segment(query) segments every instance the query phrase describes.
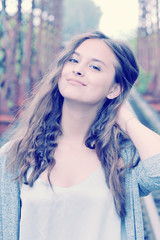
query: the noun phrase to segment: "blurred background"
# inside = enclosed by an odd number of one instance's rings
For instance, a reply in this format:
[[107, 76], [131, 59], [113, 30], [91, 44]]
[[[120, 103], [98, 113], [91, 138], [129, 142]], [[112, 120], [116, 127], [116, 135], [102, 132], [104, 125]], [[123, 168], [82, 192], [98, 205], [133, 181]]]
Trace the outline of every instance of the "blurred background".
[[[0, 0], [0, 146], [10, 138], [10, 132], [9, 125], [19, 114], [19, 110], [25, 99], [30, 97], [33, 88], [47, 71], [50, 64], [58, 52], [64, 47], [66, 43], [73, 35], [93, 30], [100, 30], [108, 36], [126, 41], [132, 48], [137, 58], [140, 65], [140, 75], [136, 85], [131, 94], [130, 102], [139, 119], [147, 126], [160, 134], [160, 0], [134, 0], [130, 1], [126, 0], [31, 0]], [[145, 239], [156, 240], [160, 239], [160, 225], [159, 221], [160, 209], [160, 191], [155, 191], [153, 195], [144, 201], [142, 199], [145, 235]]]
[[25, 98], [30, 96], [31, 90], [36, 83], [42, 78], [43, 74], [47, 72], [48, 68], [54, 57], [64, 46], [71, 37], [76, 34], [97, 29], [102, 31], [109, 36], [127, 41], [131, 46], [137, 57], [141, 68], [140, 76], [136, 85], [136, 89], [156, 112], [160, 112], [160, 15], [160, 7], [159, 0], [135, 0], [131, 1], [125, 0], [117, 1], [119, 0], [53, 0], [1, 0], [0, 5], [0, 135], [5, 132], [10, 122], [17, 116], [19, 107], [21, 106]]

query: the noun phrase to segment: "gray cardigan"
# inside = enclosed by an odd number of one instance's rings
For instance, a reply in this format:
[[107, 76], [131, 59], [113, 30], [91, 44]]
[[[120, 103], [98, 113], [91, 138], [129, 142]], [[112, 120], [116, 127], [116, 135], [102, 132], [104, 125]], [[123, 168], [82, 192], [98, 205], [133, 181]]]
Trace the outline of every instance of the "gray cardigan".
[[[134, 168], [126, 170], [125, 175], [126, 199], [126, 208], [127, 214], [125, 218], [125, 228], [128, 240], [144, 240], [144, 235], [142, 213], [140, 200], [140, 196], [148, 195], [151, 191], [155, 190], [160, 189], [160, 154], [156, 155], [143, 161], [144, 162], [140, 161], [138, 165]], [[19, 240], [20, 212], [20, 187], [18, 183], [12, 180], [13, 176], [5, 170], [5, 160], [6, 158], [5, 149], [8, 149], [8, 146], [1, 148], [0, 155], [0, 240]], [[123, 150], [121, 154], [125, 162], [127, 162], [131, 159], [133, 151], [132, 144], [128, 146]], [[139, 157], [137, 153], [135, 154], [134, 161]]]

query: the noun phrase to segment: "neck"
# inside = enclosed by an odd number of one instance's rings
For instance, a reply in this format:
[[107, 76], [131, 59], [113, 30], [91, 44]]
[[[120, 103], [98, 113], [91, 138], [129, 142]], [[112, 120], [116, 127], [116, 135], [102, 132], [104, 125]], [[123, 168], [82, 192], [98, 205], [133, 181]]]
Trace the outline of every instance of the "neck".
[[62, 128], [63, 133], [62, 138], [67, 140], [68, 141], [76, 143], [84, 143], [85, 137], [87, 133], [89, 128], [96, 116], [98, 109], [98, 105], [89, 105], [81, 103], [73, 102], [69, 100], [64, 100], [62, 112], [62, 118], [61, 122]]

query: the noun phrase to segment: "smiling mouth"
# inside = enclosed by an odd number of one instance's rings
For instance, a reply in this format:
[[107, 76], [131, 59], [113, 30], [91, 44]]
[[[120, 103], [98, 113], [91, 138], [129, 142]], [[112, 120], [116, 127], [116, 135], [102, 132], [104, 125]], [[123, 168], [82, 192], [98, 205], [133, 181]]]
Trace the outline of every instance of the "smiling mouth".
[[74, 85], [78, 85], [85, 86], [87, 85], [82, 82], [78, 80], [73, 79], [69, 79], [67, 80], [70, 84]]

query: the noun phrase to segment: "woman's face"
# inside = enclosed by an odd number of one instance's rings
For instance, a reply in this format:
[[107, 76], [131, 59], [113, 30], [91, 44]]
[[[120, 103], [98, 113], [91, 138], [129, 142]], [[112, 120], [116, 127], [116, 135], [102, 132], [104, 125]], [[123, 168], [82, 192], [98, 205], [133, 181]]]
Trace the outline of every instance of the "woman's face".
[[118, 90], [119, 92], [119, 86], [116, 84], [114, 84], [115, 66], [118, 65], [117, 59], [112, 51], [104, 41], [99, 39], [88, 39], [83, 42], [75, 51], [64, 65], [58, 84], [60, 93], [64, 98], [64, 100], [67, 99], [90, 104], [95, 104], [99, 103], [107, 97], [110, 98], [114, 98], [116, 94], [119, 95]]

